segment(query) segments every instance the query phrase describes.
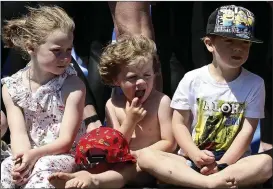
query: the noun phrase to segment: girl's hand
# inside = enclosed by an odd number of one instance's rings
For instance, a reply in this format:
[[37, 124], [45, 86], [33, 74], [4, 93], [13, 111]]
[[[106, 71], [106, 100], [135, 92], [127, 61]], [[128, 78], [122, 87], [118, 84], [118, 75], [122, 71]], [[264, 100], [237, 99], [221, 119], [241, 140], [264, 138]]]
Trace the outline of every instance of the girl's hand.
[[11, 172], [12, 178], [12, 180], [15, 185], [20, 186], [21, 186], [27, 183], [30, 177], [29, 176], [29, 175], [24, 176], [26, 177], [21, 177], [20, 173], [18, 172], [11, 171], [13, 172]]
[[29, 175], [33, 168], [35, 164], [38, 159], [38, 156], [31, 150], [24, 152], [18, 154], [14, 156], [13, 160], [16, 161], [20, 159], [21, 159], [20, 162], [21, 160], [19, 167], [18, 165], [14, 166], [13, 170], [11, 170], [15, 173], [20, 173], [20, 177], [23, 178], [28, 175]]
[[14, 160], [13, 165], [13, 169], [12, 168], [11, 174], [13, 183], [18, 186], [22, 186], [22, 185], [26, 184], [26, 183], [28, 180], [28, 175], [23, 175], [21, 176], [20, 172], [14, 172], [13, 170], [18, 168], [21, 166], [22, 160], [21, 158], [18, 158]]

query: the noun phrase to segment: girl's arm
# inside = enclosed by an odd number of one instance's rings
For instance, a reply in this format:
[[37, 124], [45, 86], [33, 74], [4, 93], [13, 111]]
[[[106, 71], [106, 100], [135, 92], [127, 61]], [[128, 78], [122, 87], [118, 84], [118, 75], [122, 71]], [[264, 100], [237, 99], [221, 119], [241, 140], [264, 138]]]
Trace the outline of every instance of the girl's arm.
[[75, 139], [77, 133], [82, 121], [83, 117], [83, 113], [85, 102], [85, 93], [86, 91], [85, 86], [81, 80], [76, 76], [72, 76], [67, 78], [62, 88], [62, 94], [65, 104], [65, 109], [63, 119], [61, 124], [59, 138], [55, 140], [55, 141], [51, 143], [35, 149], [31, 150], [36, 156], [41, 157], [47, 155], [51, 155], [65, 153], [69, 152]]
[[29, 150], [31, 147], [25, 123], [25, 120], [22, 112], [20, 108], [14, 104], [8, 92], [6, 85], [5, 84], [2, 88], [2, 95], [7, 114], [7, 118], [10, 131], [11, 146], [12, 154], [15, 155]]

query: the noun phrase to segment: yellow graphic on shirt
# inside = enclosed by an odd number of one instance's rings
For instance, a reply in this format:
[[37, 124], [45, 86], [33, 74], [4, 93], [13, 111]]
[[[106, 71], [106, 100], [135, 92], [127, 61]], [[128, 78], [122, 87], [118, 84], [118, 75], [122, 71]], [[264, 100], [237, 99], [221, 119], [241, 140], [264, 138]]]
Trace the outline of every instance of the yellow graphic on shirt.
[[226, 151], [230, 146], [232, 142], [241, 128], [242, 123], [244, 114], [245, 107], [244, 103], [219, 101], [210, 101], [198, 98], [200, 99], [197, 99], [198, 109], [197, 115], [198, 117], [197, 123], [195, 127], [195, 131], [194, 140], [195, 144], [201, 149], [205, 149], [217, 151], [223, 150]]

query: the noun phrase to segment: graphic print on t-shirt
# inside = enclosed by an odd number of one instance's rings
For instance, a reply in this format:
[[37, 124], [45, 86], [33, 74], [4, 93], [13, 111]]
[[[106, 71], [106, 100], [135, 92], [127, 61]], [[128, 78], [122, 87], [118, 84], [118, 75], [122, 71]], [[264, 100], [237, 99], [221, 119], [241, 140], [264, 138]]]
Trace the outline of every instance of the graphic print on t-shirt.
[[222, 100], [212, 101], [206, 99], [198, 98], [197, 100], [198, 110], [197, 114], [198, 118], [197, 123], [195, 126], [195, 134], [193, 137], [195, 143], [201, 150], [206, 149], [216, 151], [224, 150], [225, 151], [227, 150], [236, 136], [241, 127], [242, 122], [245, 108], [245, 104], [236, 102], [227, 102]]

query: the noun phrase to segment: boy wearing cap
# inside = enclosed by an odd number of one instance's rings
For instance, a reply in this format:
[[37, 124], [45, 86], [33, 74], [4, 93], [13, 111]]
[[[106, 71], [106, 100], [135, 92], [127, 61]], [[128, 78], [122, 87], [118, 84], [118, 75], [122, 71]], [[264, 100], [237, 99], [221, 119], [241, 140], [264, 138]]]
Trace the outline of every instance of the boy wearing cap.
[[258, 123], [259, 119], [264, 118], [264, 111], [265, 91], [263, 79], [256, 75], [246, 70], [241, 66], [246, 62], [252, 41], [257, 43], [262, 42], [253, 37], [254, 15], [249, 10], [233, 5], [228, 6], [223, 6], [215, 10], [210, 16], [208, 20], [206, 36], [202, 39], [208, 50], [212, 53], [213, 59], [211, 64], [205, 66], [186, 73], [184, 77], [180, 82], [172, 99], [171, 106], [174, 110], [173, 115], [173, 132], [177, 142], [180, 147], [179, 156], [176, 155], [149, 149], [140, 153], [138, 163], [141, 169], [148, 172], [164, 182], [171, 184], [190, 187], [205, 188], [233, 188], [237, 185], [242, 186], [261, 183], [267, 180], [272, 174], [272, 157], [265, 154], [242, 158], [250, 154], [250, 143]]
[[[169, 97], [154, 89], [154, 81], [155, 77], [158, 72], [158, 64], [155, 43], [146, 37], [142, 36], [124, 36], [115, 43], [107, 46], [102, 55], [99, 67], [99, 71], [103, 81], [107, 84], [120, 87], [123, 93], [116, 97], [109, 99], [106, 105], [106, 115], [107, 125], [122, 133], [125, 141], [128, 141], [131, 153], [136, 159], [143, 149], [156, 149], [161, 151], [172, 152], [175, 150], [176, 146], [171, 127], [172, 111]], [[52, 175], [49, 180], [57, 179], [67, 181], [65, 187], [112, 188], [120, 188], [127, 184], [134, 187], [145, 186], [156, 184], [156, 179], [148, 174], [140, 170], [137, 164], [122, 162], [114, 158], [114, 161], [110, 161], [106, 157], [107, 161], [103, 168], [100, 162], [92, 170], [82, 171], [72, 174], [60, 173]], [[110, 151], [113, 147], [110, 142], [106, 143], [104, 139], [100, 142], [106, 145], [104, 150]], [[76, 153], [76, 160], [85, 159], [84, 157], [78, 158]], [[91, 142], [93, 134], [89, 137]], [[130, 158], [124, 158], [132, 162]], [[124, 153], [121, 158], [125, 156]]]

